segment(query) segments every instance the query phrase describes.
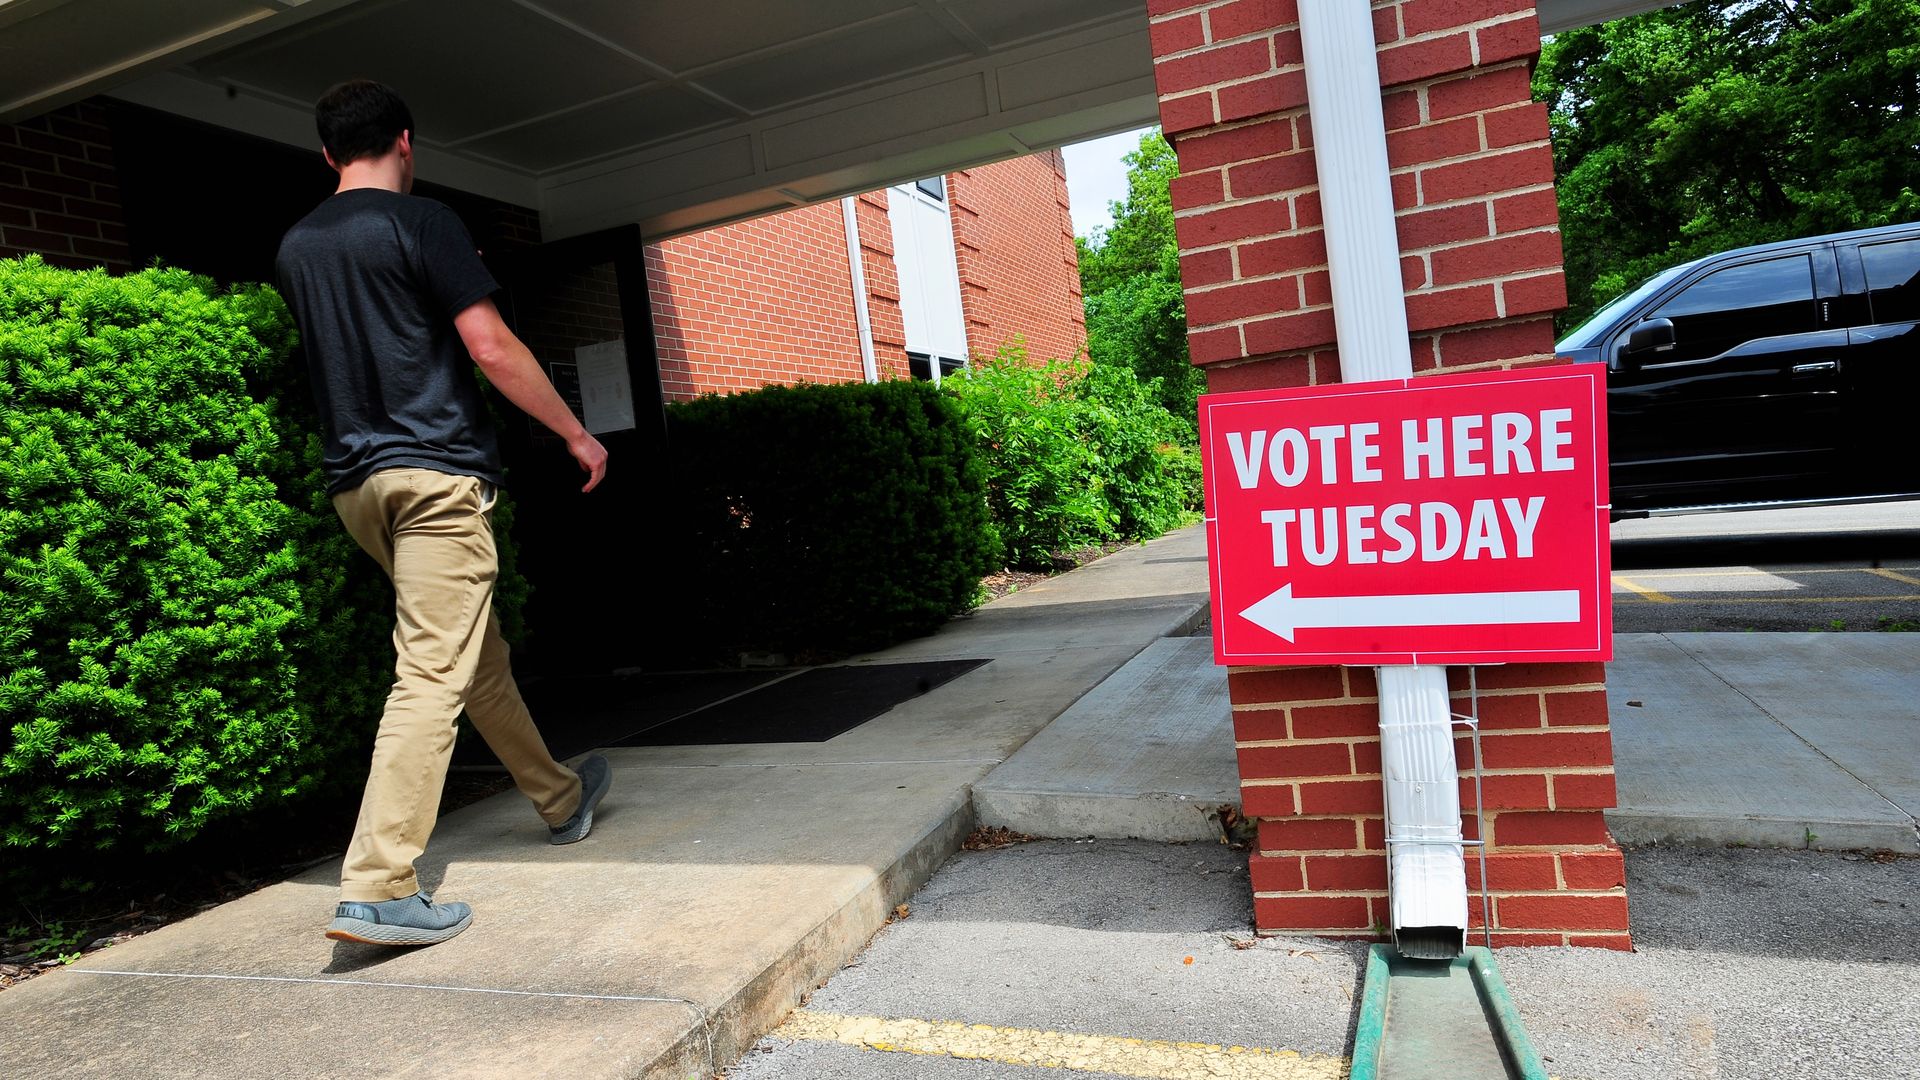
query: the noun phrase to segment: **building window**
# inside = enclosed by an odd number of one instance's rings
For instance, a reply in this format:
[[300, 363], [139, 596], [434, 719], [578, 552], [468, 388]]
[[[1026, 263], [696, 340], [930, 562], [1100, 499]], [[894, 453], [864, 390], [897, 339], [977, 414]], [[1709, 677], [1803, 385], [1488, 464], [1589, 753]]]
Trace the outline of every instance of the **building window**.
[[909, 351], [908, 356], [910, 373], [913, 378], [924, 381], [933, 379], [933, 363], [937, 359], [942, 379], [950, 376], [956, 371], [963, 369], [966, 365], [964, 358], [958, 358], [942, 356], [937, 358], [925, 353]]
[[921, 193], [937, 201], [944, 202], [945, 198], [943, 177], [935, 176], [917, 181], [914, 186]]

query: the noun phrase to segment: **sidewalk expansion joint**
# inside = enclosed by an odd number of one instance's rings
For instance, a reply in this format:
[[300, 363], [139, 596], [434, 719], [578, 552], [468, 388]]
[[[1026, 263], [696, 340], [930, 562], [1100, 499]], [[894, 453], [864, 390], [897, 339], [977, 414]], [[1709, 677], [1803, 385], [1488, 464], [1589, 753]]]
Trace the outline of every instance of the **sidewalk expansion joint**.
[[234, 974], [130, 971], [73, 967], [66, 970], [81, 974], [142, 978], [256, 982], [440, 991], [530, 997], [593, 1000], [668, 1003], [685, 1005], [704, 1018], [704, 1010], [697, 1003], [685, 998], [554, 991], [542, 991], [382, 981]]
[[1734, 683], [1722, 675], [1699, 656], [1665, 632], [1660, 637], [1679, 650], [1714, 678], [1751, 705], [1763, 715], [1782, 728], [1819, 757], [1850, 778], [1901, 816], [1915, 821], [1905, 810], [1858, 775], [1828, 754]]

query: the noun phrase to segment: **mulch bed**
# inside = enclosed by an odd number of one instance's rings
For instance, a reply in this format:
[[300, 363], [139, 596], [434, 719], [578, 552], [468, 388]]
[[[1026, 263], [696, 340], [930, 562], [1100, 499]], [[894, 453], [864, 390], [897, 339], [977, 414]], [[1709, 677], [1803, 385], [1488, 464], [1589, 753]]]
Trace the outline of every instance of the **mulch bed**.
[[984, 578], [981, 584], [986, 593], [988, 602], [1002, 598], [1058, 575], [1078, 568], [1132, 546], [1132, 541], [1113, 541], [1107, 543], [1089, 546], [1053, 556], [1053, 567], [1045, 571], [1004, 568]]

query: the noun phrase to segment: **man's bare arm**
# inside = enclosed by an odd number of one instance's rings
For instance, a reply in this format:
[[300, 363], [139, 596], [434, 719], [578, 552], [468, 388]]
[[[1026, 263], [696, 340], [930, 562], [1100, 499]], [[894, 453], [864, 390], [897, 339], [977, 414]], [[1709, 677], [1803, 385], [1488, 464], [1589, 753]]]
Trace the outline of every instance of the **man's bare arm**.
[[491, 298], [473, 303], [454, 318], [455, 325], [467, 349], [490, 381], [513, 403], [564, 440], [571, 454], [590, 477], [582, 490], [590, 493], [605, 475], [607, 452], [586, 429], [554, 388], [544, 370], [514, 333], [506, 326]]

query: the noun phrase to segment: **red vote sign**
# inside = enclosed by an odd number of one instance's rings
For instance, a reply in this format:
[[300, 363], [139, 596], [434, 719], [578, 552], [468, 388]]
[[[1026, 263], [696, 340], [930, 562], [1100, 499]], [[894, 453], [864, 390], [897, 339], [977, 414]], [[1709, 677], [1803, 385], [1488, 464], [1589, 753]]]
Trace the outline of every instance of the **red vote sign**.
[[1199, 400], [1216, 659], [1222, 665], [1329, 664], [1451, 664], [1611, 660], [1605, 388], [1600, 365], [1564, 365], [1382, 382], [1208, 395]]

